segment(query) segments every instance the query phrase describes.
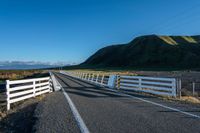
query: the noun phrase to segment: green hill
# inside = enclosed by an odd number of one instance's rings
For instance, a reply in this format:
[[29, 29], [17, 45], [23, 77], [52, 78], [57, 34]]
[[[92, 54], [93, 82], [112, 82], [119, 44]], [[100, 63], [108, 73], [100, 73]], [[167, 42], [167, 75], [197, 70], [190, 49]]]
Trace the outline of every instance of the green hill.
[[138, 67], [145, 68], [160, 68], [158, 67], [165, 68], [200, 68], [200, 36], [165, 36], [150, 35], [146, 36], [136, 37], [134, 40], [127, 44], [113, 45], [103, 48], [99, 50], [93, 55], [86, 60], [81, 66], [110, 67], [127, 67], [140, 68]]

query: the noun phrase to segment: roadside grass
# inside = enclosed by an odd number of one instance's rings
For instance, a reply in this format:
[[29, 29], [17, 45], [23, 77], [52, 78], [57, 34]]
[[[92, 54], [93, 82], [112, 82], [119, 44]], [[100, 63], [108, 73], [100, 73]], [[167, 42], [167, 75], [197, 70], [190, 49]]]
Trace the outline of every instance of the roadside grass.
[[[98, 74], [111, 75], [111, 74], [116, 75], [130, 75], [134, 76], [139, 75], [135, 73], [130, 71], [120, 70], [100, 70], [86, 69], [77, 69], [72, 71], [79, 72], [92, 73]], [[71, 71], [72, 70], [65, 70], [67, 71]]]
[[31, 132], [33, 128], [33, 126], [36, 120], [34, 114], [34, 112], [36, 108], [38, 103], [42, 101], [45, 97], [47, 95], [43, 95], [39, 96], [15, 103], [14, 102], [11, 106], [11, 110], [7, 111], [6, 110], [6, 106], [0, 106], [0, 132]]
[[0, 83], [1, 83], [6, 80], [8, 79], [10, 80], [25, 79], [23, 78], [33, 77], [34, 79], [34, 75], [38, 77], [41, 77], [37, 75], [47, 72], [46, 73], [48, 72], [44, 70], [0, 70]]
[[197, 98], [192, 96], [183, 96], [179, 99], [182, 101], [186, 101], [184, 102], [191, 103], [200, 104], [200, 99]]
[[5, 81], [4, 80], [0, 80], [0, 84], [3, 84]]
[[46, 96], [45, 94], [38, 96], [34, 98], [27, 99], [16, 103], [11, 104], [11, 110], [7, 111], [6, 108], [6, 104], [0, 104], [0, 122], [1, 120], [1, 119], [5, 118], [8, 114], [14, 113], [18, 111], [19, 107], [24, 106], [26, 106], [26, 104], [31, 104], [33, 102], [39, 102], [43, 100]]

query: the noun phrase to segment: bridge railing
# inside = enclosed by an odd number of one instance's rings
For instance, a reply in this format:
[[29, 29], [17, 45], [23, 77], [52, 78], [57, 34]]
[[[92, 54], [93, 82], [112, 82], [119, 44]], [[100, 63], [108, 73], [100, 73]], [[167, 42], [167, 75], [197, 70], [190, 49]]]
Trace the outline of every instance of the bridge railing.
[[158, 95], [171, 96], [176, 97], [177, 93], [177, 86], [176, 79], [174, 78], [165, 78], [155, 77], [135, 76], [129, 76], [111, 75], [107, 75], [91, 73], [82, 72], [70, 71], [60, 71], [61, 73], [74, 77], [84, 80], [88, 81], [101, 85], [107, 86], [111, 88], [123, 89], [137, 91], [149, 93]]
[[135, 76], [118, 76], [117, 81], [118, 81], [117, 88], [120, 89], [125, 89], [138, 91], [150, 93], [158, 95], [172, 96], [176, 97], [176, 79], [174, 78], [167, 78], [153, 77]]
[[60, 71], [60, 73], [71, 76], [77, 78], [87, 81], [100, 85], [106, 86], [112, 88], [114, 87], [115, 81], [115, 77], [117, 76], [103, 74], [97, 73], [89, 73], [83, 72], [67, 71]]
[[44, 78], [27, 79], [23, 80], [16, 80], [12, 81], [8, 80], [6, 81], [6, 85], [7, 103], [7, 110], [10, 110], [10, 104], [17, 102], [33, 97], [35, 97], [42, 94], [52, 92], [52, 85], [50, 77], [46, 77]]

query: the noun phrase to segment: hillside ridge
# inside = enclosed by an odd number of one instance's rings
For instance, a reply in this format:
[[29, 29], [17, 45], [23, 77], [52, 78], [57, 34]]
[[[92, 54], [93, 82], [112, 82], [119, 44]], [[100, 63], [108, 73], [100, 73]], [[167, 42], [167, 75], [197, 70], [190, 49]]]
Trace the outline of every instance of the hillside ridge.
[[175, 36], [153, 35], [147, 35], [143, 36], [137, 37], [128, 43], [126, 44], [113, 45], [102, 48], [94, 54], [88, 58], [85, 62], [80, 65], [82, 66], [88, 66], [111, 67], [170, 67], [189, 68], [193, 68], [200, 67], [200, 35], [192, 36]]

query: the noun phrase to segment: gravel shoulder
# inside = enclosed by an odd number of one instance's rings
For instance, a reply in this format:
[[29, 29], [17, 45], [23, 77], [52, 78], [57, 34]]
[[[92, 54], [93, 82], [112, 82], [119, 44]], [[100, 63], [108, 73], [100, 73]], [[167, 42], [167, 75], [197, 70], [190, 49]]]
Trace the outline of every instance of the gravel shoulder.
[[79, 133], [80, 131], [71, 111], [69, 106], [62, 92], [56, 92], [52, 93], [33, 98], [20, 102], [13, 104], [10, 111], [6, 112], [5, 106], [1, 107], [0, 116], [0, 133], [30, 133], [34, 132], [38, 133], [42, 133], [46, 132], [51, 133], [51, 132], [56, 133], [64, 133], [68, 132]]
[[51, 133], [49, 132], [58, 133], [64, 133], [68, 132], [79, 133], [80, 131], [77, 125], [69, 106], [62, 92], [56, 92], [49, 94], [44, 100], [40, 102], [36, 108], [35, 113], [36, 123], [34, 127], [33, 132], [40, 133], [45, 133], [43, 132]]

